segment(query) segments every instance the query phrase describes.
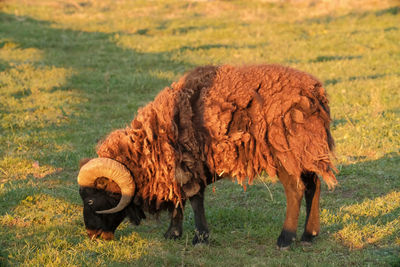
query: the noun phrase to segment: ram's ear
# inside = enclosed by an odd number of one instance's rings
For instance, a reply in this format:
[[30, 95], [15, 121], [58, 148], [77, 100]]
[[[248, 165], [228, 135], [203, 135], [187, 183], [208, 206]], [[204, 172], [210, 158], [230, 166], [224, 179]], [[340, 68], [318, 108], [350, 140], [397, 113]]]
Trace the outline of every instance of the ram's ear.
[[90, 158], [84, 158], [80, 160], [79, 163], [79, 169], [83, 167], [81, 166], [83, 166], [92, 159]]
[[108, 178], [104, 177], [100, 177], [95, 180], [94, 185], [96, 189], [103, 190], [112, 195], [115, 194], [120, 194], [121, 192], [121, 190], [119, 186], [112, 180]]

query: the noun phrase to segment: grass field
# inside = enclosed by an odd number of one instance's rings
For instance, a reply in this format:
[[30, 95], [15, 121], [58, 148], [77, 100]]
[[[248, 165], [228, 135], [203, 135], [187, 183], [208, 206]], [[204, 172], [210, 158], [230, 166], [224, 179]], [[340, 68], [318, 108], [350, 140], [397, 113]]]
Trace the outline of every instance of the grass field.
[[[12, 1], [0, 1], [0, 266], [177, 266], [400, 266], [400, 2], [386, 0], [278, 1], [198, 1], [60, 0]], [[321, 203], [322, 232], [311, 247], [303, 247], [298, 241], [286, 252], [277, 251], [275, 245], [284, 220], [285, 202], [282, 185], [267, 177], [262, 177], [246, 191], [233, 182], [221, 181], [209, 188], [206, 197], [206, 212], [211, 232], [210, 245], [193, 247], [190, 243], [194, 230], [192, 209], [186, 208], [183, 239], [177, 241], [163, 240], [169, 221], [166, 213], [158, 219], [145, 220], [138, 228], [125, 222], [117, 229], [115, 241], [91, 241], [86, 237], [76, 179], [79, 158], [95, 156], [94, 149], [97, 141], [113, 129], [126, 126], [132, 119], [138, 108], [151, 101], [158, 92], [192, 68], [199, 65], [225, 63], [240, 65], [252, 63], [280, 63], [312, 73], [322, 81], [329, 94], [333, 121], [332, 130], [336, 145], [339, 186], [331, 193], [324, 184]], [[301, 214], [298, 235], [303, 231], [304, 209]]]

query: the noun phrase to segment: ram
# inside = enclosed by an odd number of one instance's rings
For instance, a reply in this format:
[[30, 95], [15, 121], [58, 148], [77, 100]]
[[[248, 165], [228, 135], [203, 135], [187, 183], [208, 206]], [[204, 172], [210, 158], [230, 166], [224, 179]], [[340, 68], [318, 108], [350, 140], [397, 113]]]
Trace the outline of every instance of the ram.
[[236, 67], [225, 65], [199, 67], [183, 76], [179, 81], [161, 91], [154, 101], [139, 110], [137, 115], [128, 127], [111, 132], [97, 147], [97, 158], [82, 161], [78, 179], [84, 207], [83, 212], [85, 225], [90, 238], [100, 237], [111, 240], [118, 225], [127, 217], [137, 225], [145, 216], [145, 212], [153, 214], [167, 209], [171, 214], [170, 226], [164, 236], [168, 238], [179, 238], [182, 234], [183, 209], [188, 198], [193, 209], [196, 229], [193, 244], [208, 242], [209, 231], [204, 210], [204, 192], [207, 185], [221, 178], [235, 179], [242, 185], [250, 184], [263, 170], [270, 176], [277, 176], [283, 185], [286, 196], [286, 217], [277, 244], [280, 249], [288, 248], [296, 236], [301, 199], [305, 196], [306, 208], [306, 222], [301, 241], [308, 243], [320, 232], [319, 211], [319, 200], [321, 187], [320, 176], [331, 189], [338, 183], [335, 177], [336, 170], [331, 160], [334, 141], [330, 132], [330, 112], [325, 91], [318, 80], [306, 73], [278, 65], [258, 65]]

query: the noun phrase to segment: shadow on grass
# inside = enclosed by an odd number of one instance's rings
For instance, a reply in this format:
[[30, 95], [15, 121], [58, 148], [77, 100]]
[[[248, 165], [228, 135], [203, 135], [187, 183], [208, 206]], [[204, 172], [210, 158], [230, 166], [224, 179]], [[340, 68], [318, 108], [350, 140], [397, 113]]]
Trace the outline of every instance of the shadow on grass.
[[[118, 47], [112, 40], [112, 34], [94, 33], [53, 28], [49, 22], [35, 20], [27, 17], [21, 17], [0, 13], [0, 31], [2, 46], [6, 43], [16, 43], [20, 49], [34, 48], [43, 53], [43, 58], [35, 62], [13, 62], [1, 61], [1, 69], [5, 71], [18, 64], [30, 64], [33, 69], [50, 68], [72, 69], [72, 73], [63, 84], [54, 86], [50, 91], [66, 92], [71, 89], [75, 90], [83, 100], [71, 107], [72, 111], [68, 118], [60, 123], [46, 123], [42, 128], [34, 122], [30, 125], [2, 129], [2, 136], [0, 154], [1, 158], [11, 156], [29, 160], [27, 164], [38, 162], [37, 164], [55, 166], [64, 170], [43, 179], [35, 179], [29, 172], [26, 179], [16, 181], [8, 178], [9, 169], [1, 169], [0, 215], [8, 213], [28, 196], [40, 193], [51, 193], [79, 204], [79, 196], [75, 180], [79, 158], [93, 154], [96, 140], [112, 128], [121, 127], [132, 119], [138, 107], [151, 100], [155, 94], [165, 86], [170, 84], [171, 80], [160, 77], [159, 73], [168, 72], [178, 74], [191, 67], [188, 63], [169, 60], [169, 53], [140, 53]], [[17, 102], [31, 95], [30, 88], [23, 88], [22, 91], [6, 93], [9, 99]], [[23, 145], [30, 144], [25, 148], [19, 144], [9, 142], [15, 137], [28, 139]], [[15, 112], [7, 106], [1, 106], [1, 113], [8, 114]], [[26, 79], [20, 71], [14, 81], [18, 85], [18, 79]], [[61, 181], [49, 190], [51, 180]]]
[[[64, 172], [59, 173], [58, 177], [69, 175], [75, 169], [80, 158], [92, 154], [97, 140], [112, 128], [122, 127], [132, 119], [136, 110], [150, 100], [164, 87], [170, 84], [171, 80], [161, 74], [167, 72], [176, 75], [193, 66], [183, 61], [169, 60], [169, 53], [140, 53], [118, 47], [112, 40], [113, 34], [93, 33], [53, 28], [49, 22], [0, 13], [0, 34], [2, 44], [10, 42], [15, 43], [22, 49], [34, 48], [43, 53], [43, 58], [35, 62], [13, 62], [1, 61], [1, 70], [12, 69], [14, 65], [28, 64], [32, 69], [55, 68], [71, 70], [72, 74], [67, 77], [65, 82], [54, 86], [49, 92], [60, 92], [64, 94], [71, 90], [76, 92], [75, 98], [77, 103], [71, 104], [71, 111], [60, 123], [46, 122], [44, 126], [40, 126], [34, 121], [27, 125], [10, 124], [13, 128], [3, 128], [2, 131], [7, 138], [1, 140], [0, 156], [15, 155], [45, 164], [62, 168]], [[40, 145], [32, 145], [21, 150], [18, 145], [9, 142], [14, 136], [32, 140], [38, 137]], [[33, 94], [29, 87], [22, 90], [8, 93], [7, 97], [17, 103]], [[4, 115], [16, 112], [5, 105], [1, 110]], [[18, 76], [13, 78], [16, 84], [25, 78], [20, 71]], [[55, 106], [59, 113], [64, 115], [63, 106]], [[41, 137], [50, 135], [54, 138]], [[30, 113], [21, 107], [26, 114]]]
[[319, 56], [314, 59], [309, 61], [311, 63], [323, 62], [332, 61], [350, 60], [356, 59], [360, 59], [363, 57], [361, 56]]
[[398, 178], [400, 174], [398, 167], [400, 163], [400, 156], [396, 153], [391, 153], [386, 155], [378, 160], [361, 162], [341, 167], [339, 182], [340, 186], [333, 192], [327, 194], [323, 201], [321, 216], [323, 231], [331, 233], [335, 240], [351, 249], [365, 249], [385, 250], [388, 255], [392, 255], [390, 261], [398, 257], [400, 242], [400, 182]]
[[258, 46], [267, 45], [267, 43], [261, 43], [263, 44], [253, 45], [248, 45], [240, 46], [236, 45], [218, 44], [211, 44], [196, 46], [183, 46], [178, 49], [176, 51], [183, 52], [187, 50], [192, 51], [203, 50], [207, 50], [223, 48], [228, 49], [250, 49], [258, 47]]
[[[66, 91], [71, 88], [76, 89], [85, 100], [74, 107], [75, 112], [70, 115], [71, 119], [59, 125], [49, 125], [43, 128], [32, 127], [13, 129], [4, 129], [4, 135], [33, 135], [37, 132], [52, 132], [56, 138], [50, 142], [51, 146], [43, 149], [33, 146], [19, 155], [63, 168], [63, 172], [41, 179], [30, 177], [25, 180], [7, 182], [0, 190], [0, 216], [12, 213], [14, 208], [29, 196], [43, 193], [64, 199], [75, 204], [80, 203], [75, 179], [77, 162], [82, 157], [93, 154], [95, 141], [110, 130], [130, 121], [138, 107], [151, 100], [156, 93], [172, 81], [167, 78], [161, 78], [157, 73], [164, 72], [181, 73], [192, 66], [183, 61], [170, 60], [170, 53], [140, 53], [118, 47], [112, 40], [112, 34], [92, 33], [52, 28], [48, 22], [39, 21], [24, 17], [22, 18], [2, 13], [0, 17], [2, 38], [9, 39], [17, 43], [23, 48], [37, 48], [45, 54], [43, 60], [34, 64], [39, 67], [43, 66], [69, 68], [73, 69], [73, 75], [67, 79], [66, 83], [52, 89]], [[387, 155], [379, 160], [359, 163], [343, 167], [339, 178], [341, 185], [334, 193], [323, 194], [322, 198], [328, 212], [326, 225], [324, 229], [336, 233], [353, 223], [354, 227], [348, 230], [360, 231], [371, 224], [377, 224], [381, 217], [356, 219], [349, 210], [349, 218], [346, 222], [340, 216], [341, 209], [359, 204], [363, 209], [366, 198], [374, 202], [390, 193], [399, 191], [399, 157], [395, 155]], [[266, 228], [280, 229], [284, 217], [285, 204], [282, 190], [274, 189], [279, 196], [277, 201], [263, 205], [253, 205], [258, 199], [269, 199], [268, 192], [262, 193], [259, 186], [257, 190], [249, 188], [249, 193], [235, 193], [228, 197], [221, 192], [216, 195], [207, 212], [209, 222], [215, 233], [232, 232], [238, 230], [242, 233], [237, 237], [255, 236], [260, 239]], [[8, 237], [12, 234], [20, 234], [18, 229], [11, 227], [0, 233], [0, 257], [6, 258], [9, 252], [7, 249], [15, 245]], [[383, 228], [399, 217], [399, 208], [395, 208], [384, 215], [382, 223]], [[224, 45], [209, 45], [198, 48], [182, 47], [183, 50], [207, 49], [225, 47]], [[398, 231], [386, 234], [381, 240], [396, 241]], [[315, 60], [343, 60], [358, 58], [324, 57]], [[271, 231], [267, 239], [275, 239], [279, 232]], [[68, 144], [70, 150], [53, 148], [62, 144]], [[7, 63], [1, 62], [1, 69], [5, 70], [11, 66]], [[2, 148], [1, 157], [16, 150], [7, 151]], [[58, 180], [62, 183], [50, 187], [53, 180]], [[144, 231], [140, 226], [134, 229], [139, 233]], [[10, 97], [17, 98], [21, 96], [18, 92]], [[74, 239], [70, 242], [81, 242], [80, 238]], [[158, 229], [158, 235], [162, 236], [163, 230]], [[257, 194], [257, 199], [252, 198], [251, 193]], [[366, 211], [374, 206], [365, 205]], [[62, 225], [53, 232], [61, 231]], [[360, 241], [366, 243], [368, 236]], [[33, 242], [27, 238], [26, 242]], [[333, 218], [331, 223], [328, 218]]]
[[[20, 49], [36, 48], [44, 56], [39, 60], [31, 62], [25, 61], [1, 61], [1, 71], [6, 71], [22, 64], [29, 65], [33, 70], [47, 68], [71, 69], [72, 73], [63, 83], [55, 85], [49, 92], [67, 92], [71, 89], [78, 93], [81, 100], [71, 105], [71, 112], [66, 120], [59, 123], [48, 122], [41, 126], [36, 123], [21, 125], [10, 123], [14, 127], [1, 129], [2, 133], [0, 156], [24, 159], [26, 164], [49, 165], [63, 168], [61, 172], [39, 179], [34, 177], [28, 169], [26, 178], [17, 180], [10, 178], [8, 165], [1, 169], [0, 186], [0, 217], [16, 215], [15, 222], [24, 214], [14, 215], [15, 209], [29, 197], [44, 194], [56, 197], [74, 204], [80, 204], [76, 181], [77, 167], [79, 159], [94, 153], [94, 147], [98, 139], [112, 128], [121, 127], [132, 119], [138, 107], [153, 99], [154, 95], [164, 87], [170, 84], [171, 80], [159, 74], [167, 72], [178, 75], [192, 66], [183, 61], [169, 60], [169, 53], [140, 53], [118, 47], [112, 40], [113, 34], [93, 33], [53, 28], [49, 22], [0, 13], [0, 32], [2, 47], [6, 43], [17, 44]], [[9, 238], [9, 234], [20, 236], [24, 234], [25, 229], [10, 225], [1, 227], [0, 236], [0, 262], [15, 252], [8, 249], [21, 242]], [[32, 95], [31, 88], [24, 88], [16, 92], [10, 92], [4, 92], [8, 98], [16, 103]], [[16, 84], [25, 78], [22, 72], [15, 72], [17, 75], [12, 82]], [[15, 111], [6, 106], [1, 106], [2, 114], [10, 114]], [[9, 142], [9, 140], [30, 139], [19, 144]], [[27, 236], [21, 247], [35, 240]], [[49, 232], [63, 232], [61, 226]], [[25, 149], [21, 144], [29, 144]], [[38, 93], [42, 92], [40, 83]], [[56, 108], [63, 110], [62, 105]], [[39, 207], [33, 206], [33, 211]]]
[[325, 86], [332, 85], [334, 85], [338, 83], [352, 81], [369, 80], [373, 80], [387, 77], [388, 76], [400, 76], [396, 74], [373, 74], [375, 75], [359, 76], [354, 76], [347, 78], [349, 79], [344, 79], [338, 78], [325, 80], [324, 83]]
[[399, 13], [400, 9], [400, 7], [398, 6], [395, 6], [384, 9], [369, 11], [365, 11], [360, 13], [356, 13], [352, 12], [348, 14], [340, 16], [325, 15], [325, 16], [314, 18], [304, 20], [309, 23], [325, 24], [328, 23], [333, 22], [338, 20], [356, 15], [360, 17], [364, 17], [366, 16], [373, 15], [377, 17], [385, 15], [390, 15], [395, 16]]

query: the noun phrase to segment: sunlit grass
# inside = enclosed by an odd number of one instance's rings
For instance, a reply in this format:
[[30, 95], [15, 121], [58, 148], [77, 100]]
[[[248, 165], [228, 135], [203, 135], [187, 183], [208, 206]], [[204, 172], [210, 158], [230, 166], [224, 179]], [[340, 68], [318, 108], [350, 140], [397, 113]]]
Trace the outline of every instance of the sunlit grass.
[[18, 46], [18, 44], [11, 41], [3, 40], [0, 39], [0, 44], [2, 44], [2, 47], [0, 49], [0, 60], [8, 61], [11, 64], [15, 62], [33, 62], [38, 61], [43, 58], [43, 53], [39, 50], [35, 48], [31, 48], [23, 49]]
[[400, 192], [396, 192], [394, 191], [382, 197], [379, 197], [373, 200], [366, 200], [360, 204], [356, 204], [343, 208], [343, 210], [355, 216], [364, 216], [375, 217], [385, 215], [392, 212], [396, 209], [400, 207]]
[[79, 221], [80, 217], [76, 210], [81, 208], [67, 202], [42, 194], [32, 196], [29, 196], [22, 200], [19, 205], [14, 208], [12, 213], [10, 214], [3, 215], [0, 220], [1, 224], [6, 226], [27, 227], [34, 225], [46, 225], [50, 227], [60, 225], [70, 224], [76, 221]]
[[375, 244], [385, 238], [390, 236], [399, 234], [400, 223], [400, 219], [396, 219], [385, 224], [369, 224], [361, 225], [355, 222], [347, 224], [344, 228], [338, 231], [335, 235], [335, 237], [351, 248], [359, 249], [364, 247], [369, 244]]
[[[395, 191], [384, 196], [373, 199], [368, 199], [359, 204], [355, 204], [347, 206], [342, 206], [337, 213], [324, 209], [321, 211], [321, 220], [324, 224], [330, 226], [337, 225], [343, 225], [343, 228], [338, 231], [333, 236], [351, 248], [359, 249], [371, 244], [393, 242], [393, 238], [400, 233], [400, 219], [395, 216], [384, 216], [390, 214], [400, 208], [400, 193]], [[384, 242], [385, 238], [389, 238], [391, 240]]]
[[3, 157], [0, 161], [0, 171], [4, 176], [7, 180], [14, 179], [25, 179], [28, 175], [32, 175], [36, 178], [42, 178], [48, 175], [56, 173], [61, 171], [61, 168], [57, 168], [51, 165], [47, 165], [41, 166], [39, 162], [25, 159], [21, 158]]
[[[84, 238], [84, 229], [81, 222], [81, 207], [61, 199], [55, 198], [45, 194], [27, 195], [10, 213], [0, 216], [0, 225], [8, 231], [7, 235], [3, 234], [2, 239], [9, 235], [10, 239], [6, 243], [13, 242], [24, 244], [21, 250], [13, 250], [11, 246], [6, 250], [10, 259], [25, 265], [44, 265], [57, 266], [68, 263], [69, 266], [80, 266], [83, 260], [87, 264], [104, 264], [104, 259], [111, 262], [129, 262], [139, 258], [147, 253], [149, 242], [139, 237], [136, 233], [132, 233], [120, 238], [119, 240], [108, 242], [102, 240], [94, 242]], [[24, 242], [28, 238], [33, 239], [32, 243]], [[103, 259], [97, 259], [97, 255], [102, 255]], [[76, 244], [76, 240], [83, 241]]]
[[60, 68], [36, 68], [28, 64], [22, 64], [0, 74], [0, 82], [3, 86], [1, 95], [2, 99], [0, 104], [3, 106], [3, 113], [1, 117], [1, 127], [6, 128], [24, 128], [31, 127], [42, 128], [51, 124], [60, 124], [66, 121], [72, 113], [71, 106], [80, 102], [79, 99], [73, 91], [61, 90], [53, 90], [64, 84], [67, 76], [67, 70]]
[[[8, 0], [1, 2], [0, 13], [0, 264], [31, 266], [107, 266], [120, 265], [165, 266], [189, 265], [212, 266], [228, 265], [273, 266], [341, 266], [358, 265], [383, 266], [399, 264], [400, 175], [399, 171], [400, 129], [399, 103], [400, 71], [399, 6], [395, 0], [295, 1], [122, 1], [105, 0], [37, 1]], [[197, 65], [226, 64], [279, 63], [310, 72], [323, 82], [329, 95], [332, 115], [332, 132], [335, 137], [339, 187], [329, 193], [323, 184], [321, 208], [322, 231], [312, 248], [304, 248], [296, 242], [288, 253], [275, 251], [275, 243], [284, 219], [285, 200], [282, 186], [272, 177], [263, 177], [245, 192], [239, 185], [222, 180], [207, 190], [206, 213], [211, 230], [210, 246], [191, 247], [190, 243], [194, 228], [192, 210], [188, 207], [185, 212], [184, 237], [177, 241], [164, 240], [162, 235], [168, 226], [168, 215], [162, 214], [160, 222], [148, 220], [137, 228], [125, 222], [118, 228], [114, 242], [92, 241], [86, 238], [76, 178], [78, 160], [83, 157], [93, 156], [96, 142], [114, 128], [127, 126], [138, 109], [152, 99], [163, 88], [175, 81], [186, 71]], [[302, 210], [298, 235], [303, 231], [304, 210]]]
[[[39, 178], [61, 171], [61, 168], [49, 165], [43, 165], [33, 158], [27, 158], [25, 153], [35, 154], [42, 151], [45, 146], [49, 146], [49, 142], [42, 139], [50, 135], [49, 131], [43, 130], [36, 134], [31, 130], [54, 126], [59, 126], [70, 121], [75, 106], [83, 101], [74, 90], [63, 88], [67, 80], [74, 72], [70, 69], [54, 67], [35, 66], [35, 62], [42, 60], [44, 52], [35, 48], [21, 48], [17, 43], [6, 41], [0, 49], [0, 58], [8, 62], [9, 67], [0, 73], [0, 127], [4, 134], [0, 138], [2, 158], [0, 160], [0, 171], [4, 181], [12, 179], [24, 179], [29, 175]], [[51, 150], [66, 149], [64, 145], [51, 143]]]

